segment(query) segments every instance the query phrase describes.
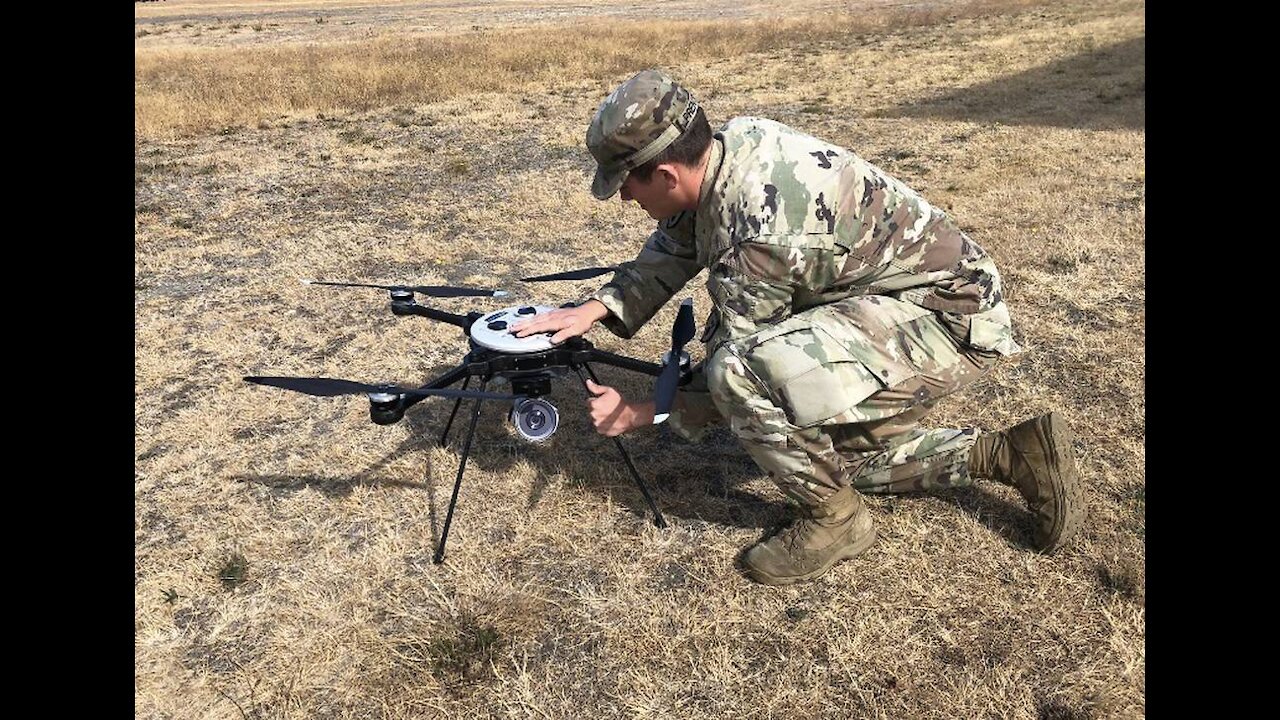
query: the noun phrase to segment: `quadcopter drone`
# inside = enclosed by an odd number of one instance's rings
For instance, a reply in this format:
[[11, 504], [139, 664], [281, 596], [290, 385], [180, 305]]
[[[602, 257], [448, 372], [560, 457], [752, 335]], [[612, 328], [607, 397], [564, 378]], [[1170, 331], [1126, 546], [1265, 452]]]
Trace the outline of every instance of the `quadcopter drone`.
[[[505, 291], [446, 286], [413, 286], [303, 280], [306, 284], [384, 289], [390, 293], [392, 313], [398, 317], [420, 316], [461, 327], [471, 347], [459, 365], [419, 387], [367, 383], [331, 378], [245, 376], [245, 381], [323, 397], [353, 394], [366, 394], [370, 404], [370, 419], [378, 426], [399, 422], [410, 407], [431, 396], [454, 397], [454, 404], [439, 441], [444, 446], [463, 399], [473, 399], [470, 421], [439, 543], [433, 556], [434, 564], [442, 563], [446, 542], [483, 400], [511, 401], [509, 419], [522, 439], [535, 443], [547, 441], [559, 426], [559, 411], [544, 397], [550, 393], [552, 380], [575, 372], [586, 390], [586, 376], [600, 384], [589, 363], [597, 362], [656, 377], [654, 425], [668, 418], [678, 386], [688, 382], [691, 375], [689, 355], [683, 349], [696, 331], [691, 299], [682, 300], [671, 333], [671, 349], [660, 364], [637, 360], [595, 348], [589, 340], [576, 336], [553, 345], [550, 332], [517, 337], [512, 327], [515, 323], [557, 309], [547, 305], [515, 305], [489, 313], [471, 312], [461, 315], [417, 304], [415, 293], [431, 297], [506, 297]], [[654, 515], [654, 525], [664, 529], [667, 524], [618, 436], [612, 438], [631, 476]], [[521, 279], [525, 282], [586, 279], [617, 270], [613, 267], [596, 267]], [[498, 378], [510, 382], [511, 394], [485, 392], [486, 385]], [[479, 390], [467, 389], [473, 379], [478, 379]], [[461, 380], [460, 390], [449, 387]], [[567, 303], [559, 307], [573, 307], [576, 303]]]

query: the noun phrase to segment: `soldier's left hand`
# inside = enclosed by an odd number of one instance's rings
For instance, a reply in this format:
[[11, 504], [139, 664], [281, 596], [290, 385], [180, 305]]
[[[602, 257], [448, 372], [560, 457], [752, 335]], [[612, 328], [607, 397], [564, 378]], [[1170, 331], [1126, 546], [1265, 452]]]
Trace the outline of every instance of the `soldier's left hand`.
[[558, 344], [572, 337], [584, 335], [596, 322], [608, 314], [608, 309], [596, 299], [579, 306], [554, 310], [513, 324], [511, 330], [518, 338], [537, 333], [555, 332], [550, 339], [552, 343]]

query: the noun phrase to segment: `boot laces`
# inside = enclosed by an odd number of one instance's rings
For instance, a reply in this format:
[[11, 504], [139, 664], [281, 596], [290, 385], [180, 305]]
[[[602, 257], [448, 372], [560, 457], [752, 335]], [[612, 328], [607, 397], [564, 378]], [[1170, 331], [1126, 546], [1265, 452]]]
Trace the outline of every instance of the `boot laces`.
[[998, 469], [999, 459], [1005, 447], [1008, 443], [1008, 437], [1006, 431], [995, 431], [989, 434], [994, 435], [989, 452], [983, 454], [980, 461], [984, 464], [981, 469], [982, 477], [998, 479], [1000, 474]]
[[811, 519], [802, 517], [797, 519], [789, 526], [780, 532], [778, 537], [786, 548], [793, 553], [804, 546], [802, 535], [805, 523]]

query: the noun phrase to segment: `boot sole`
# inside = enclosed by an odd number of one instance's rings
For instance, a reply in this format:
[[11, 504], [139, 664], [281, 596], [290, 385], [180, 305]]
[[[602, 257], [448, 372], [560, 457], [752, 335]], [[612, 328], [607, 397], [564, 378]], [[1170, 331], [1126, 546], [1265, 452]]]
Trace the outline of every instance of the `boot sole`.
[[1058, 476], [1051, 484], [1055, 497], [1055, 512], [1053, 529], [1041, 542], [1040, 551], [1047, 554], [1054, 552], [1064, 546], [1078, 533], [1086, 517], [1086, 509], [1083, 486], [1079, 479], [1073, 444], [1073, 434], [1063, 417], [1052, 411], [1047, 419], [1050, 450], [1057, 461]]
[[877, 540], [877, 532], [873, 525], [870, 531], [850, 545], [833, 555], [830, 560], [809, 573], [793, 576], [774, 576], [748, 565], [748, 574], [759, 583], [772, 586], [787, 585], [814, 579], [826, 573], [832, 567], [839, 562], [853, 558], [865, 552]]

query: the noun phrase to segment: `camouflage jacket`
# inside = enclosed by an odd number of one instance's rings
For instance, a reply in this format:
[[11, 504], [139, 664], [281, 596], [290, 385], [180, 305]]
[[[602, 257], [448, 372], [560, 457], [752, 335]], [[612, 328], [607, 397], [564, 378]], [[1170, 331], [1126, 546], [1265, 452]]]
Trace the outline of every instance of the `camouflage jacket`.
[[941, 313], [971, 346], [1007, 354], [1016, 352], [997, 268], [984, 250], [966, 236], [950, 217], [890, 175], [851, 152], [766, 119], [747, 117], [732, 119], [716, 133], [697, 208], [660, 222], [635, 260], [621, 264], [611, 281], [593, 295], [611, 311], [602, 324], [620, 337], [630, 337], [703, 268], [709, 269], [707, 287], [714, 306], [701, 334], [709, 355], [724, 341], [740, 339], [809, 308], [861, 294], [889, 295]]

